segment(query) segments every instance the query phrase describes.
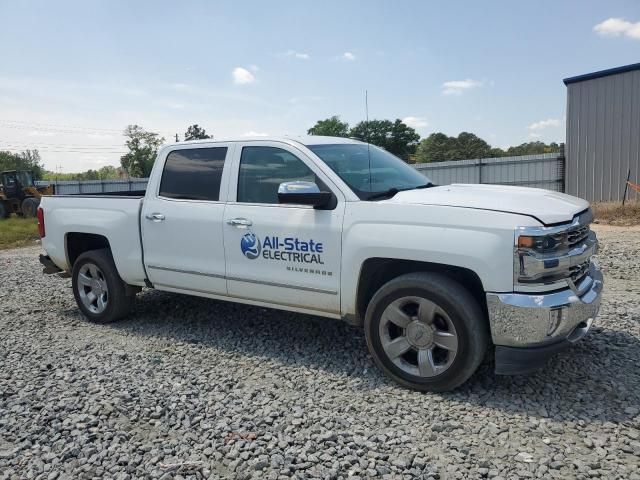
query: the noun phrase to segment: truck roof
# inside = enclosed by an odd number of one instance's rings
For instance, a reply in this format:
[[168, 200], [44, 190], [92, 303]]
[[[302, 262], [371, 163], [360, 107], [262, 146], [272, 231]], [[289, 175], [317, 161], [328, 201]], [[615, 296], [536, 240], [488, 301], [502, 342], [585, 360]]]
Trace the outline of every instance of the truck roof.
[[212, 140], [213, 139], [194, 140], [169, 143], [164, 146], [169, 146], [191, 144], [214, 143], [244, 142], [257, 141], [275, 141], [288, 143], [293, 142], [299, 143], [307, 146], [311, 145], [330, 144], [358, 144], [363, 142], [355, 138], [351, 138], [324, 136], [303, 135], [299, 136], [268, 136], [224, 138]]

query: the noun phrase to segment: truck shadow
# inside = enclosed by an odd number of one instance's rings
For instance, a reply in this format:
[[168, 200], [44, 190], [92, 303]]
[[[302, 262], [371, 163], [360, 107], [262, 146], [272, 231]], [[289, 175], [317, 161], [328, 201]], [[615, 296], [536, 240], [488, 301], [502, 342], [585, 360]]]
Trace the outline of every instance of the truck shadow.
[[[382, 401], [407, 392], [385, 377], [375, 366], [368, 352], [362, 329], [349, 326], [339, 321], [263, 308], [166, 293], [152, 290], [139, 296], [136, 310], [128, 319], [108, 326], [135, 335], [161, 337], [174, 341], [195, 344], [202, 348], [222, 350], [230, 353], [262, 358], [282, 364], [317, 369], [350, 378], [356, 382], [354, 388], [374, 394]], [[433, 395], [439, 400], [449, 400], [560, 421], [617, 422], [627, 421], [635, 416], [640, 405], [640, 341], [630, 333], [594, 327], [594, 331], [575, 347], [554, 357], [544, 369], [527, 376], [495, 376], [489, 354], [476, 374], [465, 384], [454, 392]]]

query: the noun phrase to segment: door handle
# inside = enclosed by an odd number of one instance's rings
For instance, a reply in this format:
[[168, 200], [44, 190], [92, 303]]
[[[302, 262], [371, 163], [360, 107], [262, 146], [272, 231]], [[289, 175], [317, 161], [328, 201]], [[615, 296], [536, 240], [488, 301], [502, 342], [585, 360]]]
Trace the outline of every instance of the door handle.
[[165, 216], [163, 214], [159, 213], [154, 213], [150, 214], [146, 214], [145, 217], [147, 219], [156, 222], [161, 222], [165, 220]]
[[227, 220], [227, 224], [228, 224], [237, 228], [246, 228], [252, 225], [252, 221], [245, 218], [233, 218], [235, 219], [231, 219]]

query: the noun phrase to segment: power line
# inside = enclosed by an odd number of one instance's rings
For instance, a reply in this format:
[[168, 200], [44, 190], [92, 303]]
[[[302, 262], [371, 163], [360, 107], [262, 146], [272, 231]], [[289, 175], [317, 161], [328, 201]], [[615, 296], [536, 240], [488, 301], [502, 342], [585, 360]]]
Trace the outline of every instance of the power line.
[[115, 132], [122, 134], [123, 129], [114, 129], [98, 127], [91, 127], [81, 126], [65, 125], [24, 121], [0, 119], [0, 124], [11, 124], [22, 125], [31, 127], [35, 128], [39, 127], [52, 128], [60, 129], [58, 128], [82, 130], [101, 131]]
[[[124, 129], [111, 129], [99, 127], [95, 127], [75, 126], [22, 121], [12, 120], [0, 119], [0, 128], [6, 128], [24, 130], [37, 130], [46, 132], [65, 133], [73, 133], [77, 134], [81, 133], [90, 134], [92, 133], [99, 134], [107, 132], [110, 134], [116, 134], [124, 137]], [[156, 133], [168, 136], [174, 135], [168, 131], [156, 131]]]
[[73, 148], [77, 147], [82, 148], [122, 148], [125, 146], [122, 144], [111, 144], [107, 145], [93, 144], [68, 144], [54, 143], [32, 142], [8, 141], [0, 140], [0, 144], [17, 147], [24, 146], [38, 148], [36, 147], [42, 146], [65, 147], [69, 147]]
[[[94, 154], [122, 154], [129, 153], [126, 151], [119, 151], [97, 150], [68, 149], [38, 149], [30, 149], [41, 151], [45, 153], [71, 153]], [[0, 146], [0, 151], [8, 151], [14, 153], [21, 153], [25, 151], [25, 148], [21, 148], [9, 147]]]

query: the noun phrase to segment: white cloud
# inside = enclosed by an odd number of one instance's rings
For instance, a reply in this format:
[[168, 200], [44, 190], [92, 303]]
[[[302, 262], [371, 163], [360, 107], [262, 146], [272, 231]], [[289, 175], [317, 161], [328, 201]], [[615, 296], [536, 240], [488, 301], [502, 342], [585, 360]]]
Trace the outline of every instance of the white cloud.
[[240, 67], [236, 67], [232, 72], [233, 79], [235, 84], [242, 85], [250, 84], [255, 82], [255, 76], [248, 70], [244, 68]]
[[530, 134], [529, 132], [529, 137], [532, 138], [541, 138], [542, 135], [538, 133], [531, 132]]
[[260, 69], [257, 65], [253, 64], [249, 66], [249, 69], [254, 72], [256, 72], [260, 70]]
[[610, 18], [592, 27], [595, 32], [602, 36], [616, 37], [623, 36], [623, 35], [631, 38], [640, 40], [640, 22], [633, 23], [622, 18]]
[[539, 121], [533, 123], [527, 127], [530, 130], [540, 130], [545, 129], [551, 127], [559, 127], [561, 124], [560, 120], [558, 119], [549, 118], [549, 119]]
[[269, 136], [269, 134], [265, 132], [247, 131], [249, 132], [246, 132], [241, 136], [246, 137], [265, 137]]
[[310, 57], [310, 55], [306, 53], [293, 50], [289, 50], [283, 54], [285, 55], [283, 56], [290, 57], [291, 57], [302, 60], [308, 60]]
[[407, 125], [415, 129], [419, 128], [423, 128], [428, 126], [428, 123], [424, 117], [408, 116], [402, 119], [402, 121]]
[[352, 52], [347, 51], [342, 54], [342, 59], [349, 61], [353, 61], [357, 58], [356, 57]]
[[180, 91], [188, 91], [192, 90], [193, 87], [191, 85], [184, 83], [174, 83], [169, 85], [171, 88]]
[[49, 137], [54, 136], [54, 133], [46, 131], [39, 131], [35, 130], [28, 133], [29, 136], [40, 137]]
[[463, 80], [455, 80], [444, 82], [442, 86], [443, 88], [442, 94], [446, 95], [460, 95], [466, 91], [476, 88], [480, 87], [484, 84], [479, 81], [471, 79], [467, 79]]
[[289, 103], [294, 104], [298, 104], [308, 102], [315, 102], [320, 101], [325, 99], [324, 97], [320, 96], [302, 96], [298, 97], [293, 97], [288, 100]]
[[113, 135], [107, 134], [95, 134], [91, 133], [93, 134], [89, 134], [85, 135], [89, 138], [96, 139], [109, 139], [114, 138]]

